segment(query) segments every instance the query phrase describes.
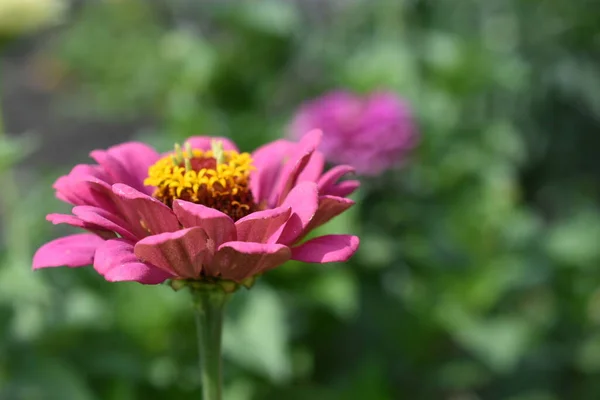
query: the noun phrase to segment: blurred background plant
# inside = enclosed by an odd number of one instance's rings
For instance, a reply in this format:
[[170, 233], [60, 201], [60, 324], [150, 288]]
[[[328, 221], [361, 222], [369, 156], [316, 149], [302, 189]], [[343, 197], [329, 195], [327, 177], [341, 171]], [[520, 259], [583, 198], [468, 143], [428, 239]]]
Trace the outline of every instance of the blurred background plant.
[[47, 26], [59, 21], [63, 13], [65, 4], [63, 0], [3, 0], [0, 4], [0, 36], [9, 37], [31, 32]]
[[18, 199], [3, 185], [2, 236], [0, 267], [0, 399], [196, 399], [198, 390], [194, 328], [187, 299], [165, 287], [105, 283], [91, 269], [29, 271], [34, 248], [60, 232], [43, 220], [46, 213], [64, 206], [53, 198], [51, 182], [94, 149], [136, 137], [166, 149], [191, 134], [230, 135], [247, 151], [282, 134], [300, 103], [338, 88], [363, 93], [379, 90], [393, 91], [411, 103], [421, 133], [420, 144], [402, 169], [364, 180], [354, 211], [328, 225], [328, 230], [348, 230], [362, 236], [361, 250], [349, 264], [317, 268], [290, 264], [269, 274], [251, 291], [238, 294], [229, 311], [225, 337], [226, 399], [498, 399], [521, 400], [592, 399], [600, 398], [600, 245], [600, 162], [598, 158], [600, 107], [600, 9], [598, 2], [537, 2], [524, 0], [448, 1], [407, 0], [297, 1], [81, 0], [72, 2], [61, 27], [9, 43], [2, 58], [4, 116], [10, 140], [0, 142], [0, 169], [18, 178]]

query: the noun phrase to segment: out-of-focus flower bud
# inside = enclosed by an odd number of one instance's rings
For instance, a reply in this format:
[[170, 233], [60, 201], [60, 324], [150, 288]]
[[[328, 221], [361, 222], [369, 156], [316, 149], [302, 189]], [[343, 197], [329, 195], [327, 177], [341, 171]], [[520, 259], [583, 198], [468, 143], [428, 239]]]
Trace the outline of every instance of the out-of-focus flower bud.
[[360, 175], [377, 175], [402, 162], [408, 151], [416, 145], [418, 136], [414, 124], [411, 111], [406, 102], [392, 92], [376, 92], [364, 97], [344, 91], [334, 91], [302, 105], [290, 125], [288, 135], [295, 139], [301, 137], [304, 133], [313, 129], [322, 129], [323, 138], [320, 148], [329, 162], [336, 164], [348, 164], [354, 167]]

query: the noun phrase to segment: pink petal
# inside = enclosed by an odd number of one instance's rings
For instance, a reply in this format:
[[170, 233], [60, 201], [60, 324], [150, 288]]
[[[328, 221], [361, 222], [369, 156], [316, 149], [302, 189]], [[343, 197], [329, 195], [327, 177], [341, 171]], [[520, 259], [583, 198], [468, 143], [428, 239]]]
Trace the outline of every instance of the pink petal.
[[186, 142], [190, 144], [193, 149], [210, 150], [212, 145], [212, 140], [217, 140], [222, 142], [224, 150], [228, 150], [239, 151], [236, 145], [229, 139], [225, 137], [198, 136], [190, 137]]
[[76, 234], [60, 238], [45, 244], [36, 252], [33, 258], [33, 269], [64, 266], [71, 267], [78, 267], [90, 265], [93, 263], [96, 249], [104, 243], [104, 240], [96, 235], [87, 233]]
[[[46, 220], [50, 221], [55, 225], [64, 224], [72, 226], [78, 228], [87, 229], [91, 226], [83, 221], [78, 217], [72, 215], [64, 214], [60, 214], [55, 213], [46, 215]], [[93, 228], [97, 228], [94, 225]]]
[[107, 182], [111, 179], [99, 165], [78, 164], [68, 174], [58, 178], [53, 185], [53, 188], [59, 192], [70, 191], [70, 187], [73, 182], [78, 182], [96, 179]]
[[346, 165], [338, 165], [333, 168], [322, 175], [318, 182], [318, 186], [320, 194], [329, 194], [327, 191], [334, 186], [337, 181], [342, 177], [348, 174], [356, 172], [353, 167]]
[[237, 231], [237, 240], [241, 241], [261, 243], [275, 243], [280, 236], [286, 222], [290, 218], [291, 211], [291, 207], [277, 207], [279, 208], [255, 212], [237, 221], [235, 224]]
[[297, 182], [300, 182], [304, 181], [317, 182], [321, 176], [324, 168], [325, 163], [325, 159], [324, 154], [318, 151], [315, 151], [310, 158], [303, 171], [299, 174]]
[[236, 241], [223, 244], [219, 249], [211, 265], [211, 269], [216, 276], [217, 272], [222, 278], [239, 282], [258, 273], [264, 272], [280, 265], [289, 260], [291, 253], [290, 249], [286, 246], [277, 244], [269, 244], [245, 242]]
[[63, 195], [76, 197], [79, 201], [74, 205], [91, 205], [109, 209], [114, 208], [113, 196], [111, 185], [105, 181], [91, 176], [82, 177], [76, 178], [68, 178], [68, 183], [66, 180], [64, 186], [59, 184], [60, 191], [57, 192], [57, 196]]
[[281, 204], [291, 190], [295, 185], [299, 176], [305, 168], [310, 158], [321, 142], [322, 134], [321, 130], [313, 130], [306, 134], [297, 145], [289, 161], [283, 166], [276, 191], [273, 194], [272, 201], [277, 198], [276, 204]]
[[357, 236], [345, 235], [327, 235], [312, 239], [296, 247], [292, 248], [292, 259], [305, 262], [314, 263], [345, 262], [357, 251], [359, 244], [359, 239]]
[[152, 188], [144, 186], [143, 182], [148, 174], [148, 168], [158, 160], [160, 156], [154, 149], [140, 142], [129, 142], [108, 148], [106, 151], [98, 150], [91, 152], [90, 156], [101, 165], [112, 179], [112, 183], [123, 183], [147, 194], [151, 194]]
[[76, 216], [64, 214], [47, 214], [46, 219], [56, 225], [60, 224], [64, 224], [79, 228], [85, 229], [105, 239], [110, 239], [116, 237], [114, 231], [107, 231], [102, 227], [95, 224], [83, 221], [82, 219]]
[[236, 240], [235, 232], [236, 232], [235, 226], [231, 218], [227, 215], [215, 209], [202, 205], [176, 199], [173, 203], [173, 210], [182, 225], [187, 228], [197, 226], [203, 228], [210, 239], [214, 241], [216, 247], [220, 246], [224, 242]]
[[290, 245], [303, 235], [306, 228], [314, 216], [318, 208], [318, 192], [316, 184], [312, 182], [301, 182], [293, 188], [283, 202], [282, 207], [291, 207], [292, 213], [284, 229], [278, 242], [283, 244]]
[[331, 196], [320, 196], [318, 208], [313, 218], [305, 229], [304, 234], [306, 234], [310, 231], [324, 224], [345, 211], [355, 204], [354, 201], [346, 198]]
[[101, 180], [107, 182], [109, 181], [109, 176], [105, 170], [101, 166], [97, 165], [83, 164], [79, 164], [74, 167], [67, 176], [72, 179], [77, 179], [84, 180], [89, 178], [93, 178]]
[[178, 221], [171, 209], [159, 201], [124, 184], [115, 184], [112, 188], [113, 192], [120, 201], [117, 205], [120, 207], [122, 216], [126, 219], [129, 224], [128, 228], [132, 232], [139, 238], [154, 234], [177, 231], [180, 227]]
[[68, 176], [62, 176], [57, 179], [53, 185], [53, 187], [56, 191], [56, 196], [61, 200], [74, 205], [79, 205], [90, 204], [84, 197], [80, 195], [79, 191], [74, 190], [72, 185], [73, 180]]
[[73, 168], [69, 175], [63, 176], [57, 179], [53, 186], [56, 191], [56, 196], [60, 199], [74, 205], [91, 205], [103, 208], [108, 208], [113, 206], [111, 201], [110, 186], [106, 183], [109, 179], [100, 166], [96, 166], [81, 164]]
[[151, 265], [139, 261], [134, 252], [134, 248], [132, 244], [122, 239], [108, 240], [98, 248], [94, 262], [94, 269], [109, 282], [128, 281], [135, 281], [144, 284], [160, 284], [173, 276]]
[[128, 228], [128, 224], [118, 216], [110, 212], [100, 208], [89, 206], [77, 206], [72, 209], [73, 214], [79, 218], [82, 221], [90, 226], [94, 226], [110, 232], [114, 232], [127, 239], [135, 241], [136, 237]]
[[[104, 182], [96, 179], [97, 178], [90, 178], [90, 180], [85, 181], [71, 182], [69, 189], [71, 194], [77, 196], [79, 201], [70, 203], [74, 205], [88, 205], [98, 207], [110, 211], [115, 212], [116, 210], [112, 196], [110, 186]], [[60, 192], [64, 194], [68, 192]]]
[[334, 196], [339, 197], [345, 197], [351, 194], [355, 191], [360, 187], [360, 181], [356, 180], [347, 180], [341, 182], [336, 185], [332, 186], [327, 190], [325, 192], [321, 192], [321, 194]]
[[95, 178], [90, 178], [85, 181], [86, 189], [92, 192], [92, 196], [96, 199], [97, 206], [111, 212], [115, 213], [119, 212], [116, 206], [116, 202], [120, 202], [116, 198], [113, 192], [111, 185], [105, 182]]
[[[277, 181], [286, 159], [291, 151], [297, 144], [286, 140], [278, 140], [258, 148], [252, 154], [253, 164], [256, 169], [251, 172], [250, 177], [250, 188], [256, 202], [259, 203], [269, 200], [270, 195], [274, 192]], [[271, 206], [274, 204], [267, 204]]]
[[199, 278], [202, 272], [203, 266], [211, 261], [215, 248], [214, 242], [211, 240], [203, 229], [199, 227], [193, 227], [170, 233], [164, 233], [144, 238], [135, 245], [135, 254], [140, 260], [150, 263], [167, 272], [171, 273], [179, 278]]

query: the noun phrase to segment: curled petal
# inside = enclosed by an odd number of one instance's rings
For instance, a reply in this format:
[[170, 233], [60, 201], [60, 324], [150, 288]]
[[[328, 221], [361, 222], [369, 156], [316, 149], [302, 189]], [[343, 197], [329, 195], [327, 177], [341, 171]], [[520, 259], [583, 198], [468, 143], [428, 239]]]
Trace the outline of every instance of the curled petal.
[[321, 176], [323, 172], [325, 164], [325, 159], [323, 154], [319, 151], [315, 151], [310, 158], [306, 165], [304, 169], [299, 175], [297, 181], [300, 182], [304, 181], [317, 182]]
[[55, 213], [46, 215], [46, 220], [53, 223], [55, 225], [64, 224], [72, 226], [78, 228], [86, 229], [91, 228], [96, 228], [96, 226], [92, 226], [88, 224], [83, 221], [78, 217], [72, 215], [64, 214], [60, 214]]
[[134, 255], [134, 248], [132, 244], [122, 239], [113, 239], [105, 242], [98, 248], [94, 262], [94, 269], [109, 282], [128, 281], [135, 281], [144, 284], [159, 284], [173, 276], [151, 265], [142, 262]]
[[253, 164], [255, 168], [250, 175], [250, 188], [255, 200], [259, 203], [264, 202], [268, 202], [271, 195], [275, 190], [276, 185], [282, 169], [289, 154], [296, 145], [294, 142], [283, 140], [278, 140], [260, 147], [252, 153]]
[[93, 264], [96, 249], [103, 244], [104, 240], [97, 235], [86, 233], [81, 234], [76, 234], [60, 238], [45, 244], [35, 254], [33, 260], [33, 269], [64, 266], [71, 267], [79, 267]]
[[147, 145], [139, 142], [129, 142], [108, 148], [107, 150], [97, 150], [90, 153], [90, 156], [103, 167], [112, 180], [110, 183], [123, 183], [147, 194], [151, 193], [152, 189], [143, 185], [143, 181], [147, 176], [148, 168], [158, 160], [160, 156], [154, 149]]
[[51, 222], [55, 225], [62, 224], [70, 225], [70, 226], [87, 230], [105, 239], [110, 239], [116, 237], [115, 232], [111, 230], [107, 230], [101, 226], [94, 223], [83, 221], [80, 217], [72, 215], [62, 214], [48, 214], [46, 217], [47, 220]]
[[204, 264], [208, 264], [211, 260], [215, 250], [214, 242], [211, 240], [203, 229], [199, 227], [185, 229], [170, 233], [164, 233], [144, 238], [135, 245], [135, 255], [141, 260], [156, 266], [164, 271], [172, 274], [179, 278], [199, 278], [201, 274]]
[[75, 205], [90, 205], [108, 209], [115, 208], [111, 200], [112, 192], [111, 194], [110, 186], [107, 182], [111, 180], [100, 166], [80, 164], [76, 166], [68, 175], [58, 178], [53, 186], [56, 191], [56, 196], [60, 199], [68, 203]]
[[328, 194], [328, 190], [334, 186], [339, 179], [348, 174], [354, 173], [355, 169], [353, 167], [346, 165], [339, 165], [334, 167], [321, 176], [318, 182], [318, 186], [320, 194]]
[[304, 234], [306, 234], [310, 231], [324, 224], [345, 211], [355, 204], [354, 201], [346, 198], [331, 196], [321, 196], [319, 199], [319, 206], [313, 218], [305, 229]]
[[98, 207], [86, 206], [77, 206], [72, 209], [73, 214], [86, 224], [96, 227], [109, 232], [114, 232], [127, 239], [136, 240], [135, 236], [131, 231], [127, 229], [127, 223], [118, 216]]
[[316, 184], [311, 182], [302, 182], [295, 186], [288, 195], [281, 207], [291, 207], [292, 213], [277, 243], [290, 245], [297, 241], [304, 233], [307, 227], [317, 211], [319, 198]]
[[90, 178], [93, 178], [108, 182], [110, 178], [106, 171], [102, 167], [98, 165], [82, 164], [78, 164], [71, 170], [69, 174], [65, 176], [70, 179], [79, 180], [86, 180]]
[[176, 199], [173, 203], [173, 210], [182, 225], [187, 228], [195, 227], [197, 226], [203, 228], [208, 235], [208, 237], [214, 241], [216, 247], [227, 241], [236, 240], [236, 231], [234, 223], [229, 216], [215, 209], [202, 205]]
[[169, 207], [157, 200], [124, 184], [115, 184], [112, 188], [113, 192], [118, 200], [117, 206], [121, 209], [123, 217], [127, 219], [129, 229], [139, 238], [154, 234], [166, 232], [172, 232], [179, 229], [179, 222]]
[[291, 253], [290, 249], [286, 246], [278, 244], [269, 244], [245, 242], [240, 242], [236, 241], [223, 244], [219, 249], [211, 265], [211, 270], [216, 273], [220, 274], [222, 278], [239, 282], [256, 274], [261, 273], [276, 267], [289, 260]]
[[319, 130], [314, 130], [307, 133], [301, 140], [294, 149], [289, 161], [283, 166], [276, 191], [273, 194], [272, 201], [277, 198], [276, 204], [281, 204], [288, 194], [296, 184], [299, 176], [303, 171], [307, 165], [312, 155], [319, 145], [322, 138], [322, 132]]
[[237, 147], [234, 142], [229, 139], [225, 137], [198, 136], [197, 136], [195, 136], [190, 138], [185, 142], [190, 144], [193, 149], [206, 150], [210, 150], [212, 145], [213, 140], [221, 141], [223, 145], [223, 150], [228, 150], [239, 151]]
[[321, 193], [321, 194], [339, 197], [345, 197], [351, 194], [355, 191], [360, 187], [360, 181], [356, 180], [346, 180], [328, 188], [329, 189]]
[[241, 241], [263, 243], [275, 243], [279, 238], [286, 222], [290, 218], [291, 211], [291, 207], [278, 207], [278, 208], [255, 212], [237, 221], [235, 224], [237, 231], [237, 240]]
[[357, 251], [359, 244], [359, 239], [357, 236], [345, 235], [327, 235], [312, 239], [296, 247], [292, 248], [292, 259], [305, 262], [314, 263], [319, 263], [342, 262], [346, 261]]

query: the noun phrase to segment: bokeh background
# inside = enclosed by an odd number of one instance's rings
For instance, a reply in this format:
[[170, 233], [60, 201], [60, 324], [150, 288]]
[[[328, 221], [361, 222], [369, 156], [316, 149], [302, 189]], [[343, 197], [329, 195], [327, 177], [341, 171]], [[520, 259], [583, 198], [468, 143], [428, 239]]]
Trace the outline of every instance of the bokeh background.
[[[3, 115], [7, 134], [0, 141], [2, 247], [0, 251], [0, 400], [198, 399], [200, 395], [194, 325], [187, 293], [175, 293], [168, 287], [107, 283], [90, 268], [31, 271], [31, 257], [37, 246], [68, 231], [44, 221], [45, 213], [69, 210], [52, 195], [51, 183], [76, 163], [88, 162], [88, 152], [134, 138], [167, 149], [188, 136], [203, 133], [230, 136], [246, 151], [282, 135], [296, 108], [304, 101], [338, 87], [363, 93], [382, 88], [396, 92], [412, 104], [421, 136], [420, 146], [407, 158], [402, 169], [366, 179], [355, 196], [358, 206], [320, 230], [357, 233], [363, 240], [358, 254], [347, 264], [317, 266], [291, 263], [266, 275], [251, 291], [238, 292], [228, 310], [225, 339], [226, 400], [300, 399], [591, 400], [600, 398], [600, 159], [600, 5], [599, 1], [523, 0], [300, 0], [294, 1], [92, 0], [68, 3], [58, 24], [4, 40], [1, 63]], [[17, 25], [30, 16], [22, 11], [0, 23]], [[50, 0], [26, 0], [33, 4], [49, 7]], [[15, 0], [0, 0], [0, 7]]]

